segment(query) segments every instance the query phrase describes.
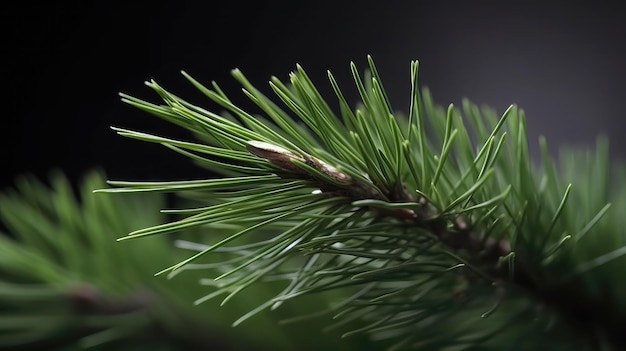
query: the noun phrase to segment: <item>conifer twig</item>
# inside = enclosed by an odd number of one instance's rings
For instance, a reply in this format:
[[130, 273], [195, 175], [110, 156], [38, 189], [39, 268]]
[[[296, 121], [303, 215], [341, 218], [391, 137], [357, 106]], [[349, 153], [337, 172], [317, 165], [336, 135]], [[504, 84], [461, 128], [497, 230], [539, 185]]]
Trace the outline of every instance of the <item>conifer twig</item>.
[[[217, 179], [168, 182], [113, 182], [107, 192], [180, 192], [207, 205], [177, 212], [188, 217], [130, 233], [124, 240], [200, 227], [220, 229], [224, 234], [186, 260], [161, 272], [177, 272], [216, 253], [227, 251], [233, 256], [214, 280], [205, 280], [217, 288], [209, 297], [226, 294], [225, 302], [258, 283], [285, 282], [283, 290], [235, 323], [239, 323], [262, 310], [302, 296], [341, 290], [345, 295], [323, 309], [324, 314], [335, 315], [339, 322], [357, 320], [364, 325], [356, 330], [375, 339], [391, 340], [391, 348], [406, 349], [501, 345], [508, 334], [501, 329], [515, 328], [518, 334], [545, 332], [542, 344], [571, 327], [564, 304], [554, 303], [553, 294], [563, 294], [571, 285], [580, 288], [583, 302], [594, 294], [583, 282], [591, 269], [610, 277], [609, 267], [625, 260], [623, 247], [598, 244], [618, 241], [620, 223], [614, 218], [604, 222], [609, 200], [606, 167], [606, 147], [596, 157], [566, 156], [562, 175], [556, 168], [542, 140], [542, 167], [535, 167], [529, 155], [524, 112], [512, 104], [499, 118], [494, 111], [463, 101], [461, 114], [452, 104], [445, 110], [434, 104], [428, 91], [417, 88], [417, 62], [411, 62], [411, 92], [408, 118], [393, 109], [372, 58], [368, 57], [368, 71], [363, 78], [353, 63], [350, 67], [361, 102], [355, 110], [346, 100], [334, 76], [327, 73], [341, 112], [337, 115], [299, 64], [289, 77], [288, 85], [273, 77], [269, 85], [286, 110], [253, 86], [238, 69], [232, 74], [242, 84], [244, 94], [262, 110], [256, 116], [237, 107], [213, 81], [209, 89], [185, 73], [187, 79], [226, 112], [218, 114], [192, 104], [168, 92], [152, 80], [147, 84], [163, 98], [162, 106], [122, 94], [122, 101], [193, 131], [204, 143], [192, 143], [116, 128], [120, 135], [164, 145], [225, 176]], [[615, 343], [616, 337], [610, 323], [620, 318], [601, 316], [593, 324]], [[592, 347], [600, 341], [597, 334], [586, 334], [585, 345]], [[482, 316], [480, 323], [452, 323], [464, 318], [473, 321], [475, 316]], [[591, 164], [582, 175], [572, 165]], [[523, 339], [520, 348], [536, 346], [531, 339]], [[243, 239], [252, 236], [259, 239], [252, 246]], [[591, 191], [584, 189], [590, 181], [599, 187]], [[538, 314], [537, 305], [551, 307]], [[609, 304], [621, 304], [611, 297]]]

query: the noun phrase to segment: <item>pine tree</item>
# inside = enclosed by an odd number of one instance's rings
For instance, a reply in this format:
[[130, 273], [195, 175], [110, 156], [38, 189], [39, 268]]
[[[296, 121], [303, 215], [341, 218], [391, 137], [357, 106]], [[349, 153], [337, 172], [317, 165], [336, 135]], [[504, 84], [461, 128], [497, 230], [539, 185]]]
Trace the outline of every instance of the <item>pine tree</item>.
[[[411, 90], [407, 116], [392, 107], [372, 59], [368, 57], [369, 66], [363, 76], [353, 63], [350, 67], [361, 102], [353, 108], [330, 72], [327, 77], [336, 96], [325, 99], [300, 65], [285, 83], [273, 76], [268, 85], [276, 97], [272, 99], [253, 86], [238, 69], [232, 72], [245, 94], [260, 110], [256, 115], [239, 108], [214, 81], [209, 88], [183, 72], [186, 79], [225, 111], [216, 113], [181, 99], [153, 81], [147, 83], [164, 102], [154, 103], [122, 94], [124, 102], [187, 129], [197, 137], [197, 141], [185, 141], [114, 127], [121, 136], [159, 144], [188, 157], [215, 175], [208, 179], [160, 182], [110, 181], [111, 187], [98, 190], [107, 193], [176, 193], [182, 208], [163, 210], [170, 218], [155, 226], [146, 226], [120, 238], [145, 249], [170, 234], [179, 247], [195, 252], [157, 273], [160, 284], [171, 287], [187, 277], [201, 277], [199, 286], [212, 288], [195, 302], [200, 305], [219, 298], [223, 307], [213, 307], [214, 314], [232, 304], [254, 301], [257, 305], [240, 314], [232, 311], [223, 314], [233, 317], [231, 335], [252, 335], [245, 326], [269, 315], [281, 316], [277, 328], [313, 328], [330, 333], [334, 347], [403, 350], [529, 349], [540, 348], [595, 350], [624, 348], [620, 333], [626, 324], [625, 287], [621, 274], [626, 246], [622, 213], [626, 210], [623, 167], [610, 163], [607, 139], [599, 138], [595, 150], [562, 149], [557, 163], [553, 161], [544, 138], [540, 138], [541, 159], [534, 163], [529, 153], [524, 111], [513, 104], [499, 116], [491, 109], [463, 101], [460, 110], [449, 104], [447, 110], [435, 104], [428, 90], [418, 87], [418, 61], [410, 63]], [[271, 348], [301, 349], [320, 346], [296, 341]]]

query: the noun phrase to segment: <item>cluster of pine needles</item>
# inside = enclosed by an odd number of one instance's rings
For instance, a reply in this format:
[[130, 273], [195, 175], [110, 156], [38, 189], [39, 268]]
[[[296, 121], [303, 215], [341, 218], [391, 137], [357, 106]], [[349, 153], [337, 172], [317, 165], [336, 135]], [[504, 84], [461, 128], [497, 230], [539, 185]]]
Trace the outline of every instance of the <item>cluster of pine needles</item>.
[[621, 328], [626, 322], [626, 281], [621, 278], [626, 255], [626, 208], [623, 166], [611, 164], [607, 140], [600, 137], [594, 150], [560, 149], [558, 162], [554, 161], [545, 139], [539, 139], [541, 154], [536, 161], [529, 152], [524, 111], [513, 104], [499, 116], [494, 110], [463, 101], [461, 107], [435, 105], [429, 91], [418, 86], [418, 61], [410, 63], [411, 91], [404, 115], [392, 106], [371, 56], [364, 74], [352, 63], [350, 67], [360, 102], [355, 106], [349, 103], [332, 73], [327, 75], [335, 97], [324, 98], [301, 66], [297, 66], [286, 83], [273, 76], [269, 82], [272, 98], [253, 86], [239, 69], [232, 72], [246, 97], [259, 108], [255, 114], [238, 107], [214, 81], [208, 87], [183, 72], [185, 78], [219, 107], [219, 114], [184, 100], [152, 81], [146, 83], [163, 99], [159, 104], [122, 94], [122, 101], [193, 132], [195, 142], [114, 127], [123, 136], [163, 145], [207, 169], [208, 179], [155, 182], [109, 181], [111, 187], [98, 189], [98, 193], [176, 193], [181, 208], [162, 209], [169, 219], [130, 232], [119, 241], [142, 238], [147, 253], [154, 235], [170, 234], [179, 254], [191, 252], [179, 260], [153, 269], [173, 283], [190, 276], [198, 277], [196, 305], [216, 300], [225, 307], [243, 300], [257, 304], [239, 315], [232, 314], [233, 333], [258, 318], [283, 310], [278, 326], [319, 323], [324, 332], [337, 332], [347, 340], [365, 338], [373, 349], [405, 350], [530, 349], [538, 347], [560, 349], [619, 349]]

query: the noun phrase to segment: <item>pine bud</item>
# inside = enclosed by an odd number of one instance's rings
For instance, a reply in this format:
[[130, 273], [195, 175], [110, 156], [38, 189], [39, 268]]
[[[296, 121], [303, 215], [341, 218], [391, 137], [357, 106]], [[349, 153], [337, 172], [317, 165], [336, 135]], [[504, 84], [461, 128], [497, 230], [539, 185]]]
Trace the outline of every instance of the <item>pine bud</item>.
[[332, 179], [339, 183], [348, 185], [352, 183], [352, 178], [348, 175], [342, 172], [336, 168], [310, 155], [306, 155], [302, 156], [294, 153], [282, 147], [262, 141], [248, 141], [246, 147], [247, 151], [254, 155], [265, 159], [272, 163], [286, 170], [298, 173], [305, 173], [302, 169], [293, 164], [292, 160], [297, 160], [306, 164], [325, 174]]
[[305, 162], [304, 158], [288, 150], [276, 145], [260, 141], [248, 141], [246, 147], [247, 151], [254, 155], [265, 159], [275, 165], [287, 170], [300, 173], [302, 172], [298, 167], [293, 164], [291, 160], [294, 159]]

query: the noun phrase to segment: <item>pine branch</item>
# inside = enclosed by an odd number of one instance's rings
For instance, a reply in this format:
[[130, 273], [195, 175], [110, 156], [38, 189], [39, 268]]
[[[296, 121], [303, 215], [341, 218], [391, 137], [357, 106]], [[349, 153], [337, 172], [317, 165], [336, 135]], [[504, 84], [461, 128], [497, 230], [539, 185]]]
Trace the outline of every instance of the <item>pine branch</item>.
[[[47, 183], [26, 175], [17, 178], [14, 187], [0, 192], [0, 220], [3, 230], [0, 234], [0, 349], [5, 350], [177, 350], [291, 350], [296, 343], [307, 341], [300, 349], [305, 350], [331, 349], [336, 350], [356, 350], [361, 339], [347, 343], [321, 338], [320, 334], [306, 328], [281, 328], [275, 322], [285, 314], [262, 314], [254, 321], [237, 329], [237, 333], [245, 333], [245, 338], [236, 335], [225, 320], [237, 318], [255, 305], [273, 296], [275, 288], [268, 284], [258, 287], [253, 297], [239, 304], [229, 304], [215, 313], [215, 305], [192, 306], [191, 301], [206, 294], [207, 288], [196, 283], [200, 275], [187, 274], [174, 282], [152, 277], [153, 268], [173, 263], [185, 256], [173, 246], [173, 238], [166, 236], [154, 238], [148, 243], [121, 245], [115, 242], [115, 234], [166, 220], [158, 210], [166, 204], [164, 197], [157, 194], [142, 194], [124, 197], [94, 196], [91, 191], [106, 186], [101, 172], [89, 172], [79, 184], [70, 184], [61, 172], [54, 172]], [[311, 310], [303, 306], [294, 310], [307, 313]], [[320, 304], [325, 300], [309, 299], [311, 304]], [[323, 325], [317, 324], [314, 328], [321, 329]]]
[[[609, 181], [607, 148], [601, 139], [596, 156], [568, 153], [558, 169], [553, 163], [544, 140], [540, 142], [543, 151], [541, 168], [534, 165], [529, 155], [524, 112], [513, 105], [498, 118], [492, 110], [463, 101], [463, 116], [451, 104], [446, 111], [434, 104], [427, 90], [418, 89], [418, 62], [411, 62], [411, 92], [408, 118], [393, 110], [372, 59], [368, 57], [369, 67], [364, 79], [351, 63], [354, 81], [362, 103], [353, 111], [332, 74], [327, 73], [341, 112], [338, 117], [299, 65], [286, 85], [273, 76], [269, 87], [288, 110], [284, 110], [252, 85], [239, 70], [232, 71], [247, 97], [259, 107], [262, 115], [253, 115], [235, 106], [214, 81], [210, 89], [184, 73], [185, 78], [226, 111], [220, 115], [190, 103], [167, 91], [153, 81], [146, 83], [163, 98], [163, 106], [122, 94], [122, 101], [195, 132], [202, 143], [193, 143], [117, 128], [119, 135], [161, 144], [224, 176], [206, 180], [163, 182], [110, 182], [114, 187], [105, 192], [176, 192], [205, 204], [200, 207], [169, 212], [185, 218], [130, 233], [123, 240], [201, 227], [224, 236], [211, 235], [211, 244], [195, 246], [198, 253], [158, 273], [173, 276], [211, 261], [211, 255], [227, 252], [231, 259], [210, 263], [222, 272], [204, 282], [217, 288], [200, 302], [226, 294], [223, 304], [253, 285], [279, 281], [285, 283], [281, 292], [235, 322], [235, 326], [266, 308], [273, 309], [297, 297], [337, 290], [343, 295], [316, 314], [334, 315], [339, 322], [329, 328], [341, 328], [344, 321], [359, 321], [361, 328], [346, 331], [346, 335], [365, 333], [378, 340], [388, 340], [392, 349], [495, 348], [513, 344], [522, 349], [553, 344], [595, 349], [601, 345], [620, 346], [616, 325], [624, 323], [624, 306], [616, 291], [608, 288], [598, 300], [598, 287], [616, 278], [615, 268], [624, 263], [623, 221], [617, 216], [608, 217], [610, 200], [622, 199], [626, 192]], [[576, 318], [570, 310], [575, 302], [583, 315], [591, 319]], [[575, 328], [580, 339], [562, 339]], [[617, 189], [615, 198], [609, 198], [609, 189]]]

